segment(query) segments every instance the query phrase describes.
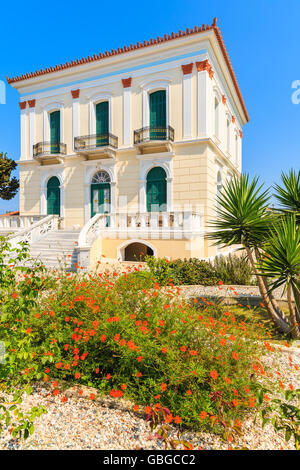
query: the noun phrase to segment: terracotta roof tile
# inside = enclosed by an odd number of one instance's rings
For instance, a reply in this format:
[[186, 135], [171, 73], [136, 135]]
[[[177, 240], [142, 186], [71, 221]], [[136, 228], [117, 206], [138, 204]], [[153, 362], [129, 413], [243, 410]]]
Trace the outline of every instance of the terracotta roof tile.
[[166, 34], [162, 37], [158, 36], [157, 38], [148, 40], [127, 46], [126, 45], [121, 48], [115, 49], [83, 58], [70, 61], [63, 64], [53, 66], [33, 72], [10, 78], [6, 77], [9, 84], [29, 79], [51, 73], [88, 63], [105, 59], [105, 58], [121, 54], [142, 48], [151, 46], [186, 36], [188, 36], [206, 31], [213, 30], [215, 34], [229, 71], [239, 98], [242, 107], [248, 122], [249, 118], [245, 104], [234, 73], [220, 30], [216, 24], [218, 19], [214, 18], [212, 25], [204, 25], [197, 27], [188, 28], [184, 31], [179, 30], [177, 33]]

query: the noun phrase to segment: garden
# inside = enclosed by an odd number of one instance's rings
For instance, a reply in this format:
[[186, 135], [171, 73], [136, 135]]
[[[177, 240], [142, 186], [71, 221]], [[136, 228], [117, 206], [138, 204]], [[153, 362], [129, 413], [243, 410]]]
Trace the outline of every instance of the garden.
[[[99, 448], [125, 448], [206, 449], [300, 448], [300, 382], [299, 378], [300, 296], [299, 278], [300, 274], [300, 173], [283, 174], [283, 185], [274, 189], [281, 209], [269, 210], [269, 193], [245, 175], [228, 185], [219, 198], [218, 218], [212, 224], [210, 239], [225, 246], [240, 246], [245, 254], [215, 261], [147, 259], [148, 270], [141, 265], [127, 268], [120, 272], [100, 269], [92, 273], [84, 273], [79, 266], [76, 272], [48, 272], [36, 259], [29, 263], [29, 249], [25, 243], [13, 249], [5, 238], [0, 239], [0, 339], [6, 348], [0, 359], [0, 443], [1, 448], [36, 448], [35, 434], [42, 422], [57, 409], [65, 408], [70, 419], [73, 423], [72, 407], [81, 407], [74, 419], [84, 419], [80, 414], [90, 415], [90, 429], [85, 430], [87, 446], [95, 447], [92, 427], [99, 410], [107, 409], [99, 422], [99, 434], [103, 426], [111, 427], [116, 434], [134, 433], [131, 441], [99, 441]], [[182, 285], [214, 285], [218, 289], [229, 283], [256, 285], [262, 300], [256, 308], [246, 304], [227, 306], [208, 297], [185, 297]], [[274, 293], [280, 287], [287, 293], [286, 308], [282, 309]], [[62, 426], [63, 410], [55, 415], [56, 429]], [[112, 415], [123, 425], [115, 429], [107, 417]], [[41, 448], [52, 448], [45, 441]], [[134, 426], [125, 423], [129, 418]]]

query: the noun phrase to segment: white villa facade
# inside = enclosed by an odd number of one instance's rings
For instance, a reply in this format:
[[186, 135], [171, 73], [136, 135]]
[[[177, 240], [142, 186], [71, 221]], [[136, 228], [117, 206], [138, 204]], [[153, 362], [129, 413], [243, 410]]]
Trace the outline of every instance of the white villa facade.
[[[215, 256], [217, 249], [206, 240], [207, 221], [215, 216], [216, 196], [226, 181], [242, 171], [242, 128], [249, 118], [219, 29], [214, 19], [213, 24], [162, 37], [18, 77], [8, 79], [9, 83], [20, 92], [21, 135], [20, 176], [20, 214], [22, 231], [33, 243], [50, 230], [60, 230], [78, 233], [79, 263], [92, 269], [102, 256], [110, 260], [131, 260], [145, 253], [172, 258], [197, 257], [206, 258]], [[33, 226], [23, 221], [34, 221], [35, 237], [31, 236]]]

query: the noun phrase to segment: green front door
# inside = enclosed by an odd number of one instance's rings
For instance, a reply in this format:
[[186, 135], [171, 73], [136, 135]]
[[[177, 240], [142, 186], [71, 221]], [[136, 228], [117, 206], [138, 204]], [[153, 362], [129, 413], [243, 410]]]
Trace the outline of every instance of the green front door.
[[53, 214], [60, 215], [60, 183], [57, 177], [51, 177], [48, 182], [47, 187], [47, 214], [49, 215]]
[[150, 94], [149, 100], [150, 114], [150, 140], [166, 140], [166, 90], [160, 90]]
[[160, 167], [155, 167], [150, 170], [147, 176], [147, 183], [146, 187], [147, 197], [147, 211], [150, 212], [166, 211], [167, 198], [166, 175], [165, 170]]
[[109, 104], [106, 100], [105, 102], [101, 102], [96, 105], [96, 146], [99, 147], [103, 146], [108, 145], [109, 122], [109, 108], [108, 104]]
[[55, 111], [50, 114], [50, 135], [51, 153], [54, 154], [59, 153], [60, 133], [60, 111]]
[[91, 184], [91, 217], [98, 213], [110, 213], [110, 204], [111, 200], [110, 189], [110, 183], [101, 183], [97, 184]]

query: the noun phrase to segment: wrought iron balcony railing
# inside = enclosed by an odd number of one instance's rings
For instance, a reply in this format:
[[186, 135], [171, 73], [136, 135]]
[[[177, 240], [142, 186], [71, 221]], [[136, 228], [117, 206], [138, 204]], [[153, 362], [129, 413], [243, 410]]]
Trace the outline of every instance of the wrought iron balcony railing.
[[108, 133], [109, 134], [95, 135], [91, 135], [75, 137], [74, 142], [74, 147], [75, 151], [85, 151], [101, 149], [101, 147], [110, 147], [115, 149], [118, 148], [118, 137], [112, 134]]
[[57, 143], [45, 142], [40, 142], [34, 145], [33, 146], [33, 158], [56, 155], [66, 155], [66, 144], [58, 142]]
[[134, 131], [134, 143], [139, 144], [154, 141], [174, 141], [174, 130], [170, 125], [165, 127], [156, 127], [158, 128], [150, 127], [145, 127]]

